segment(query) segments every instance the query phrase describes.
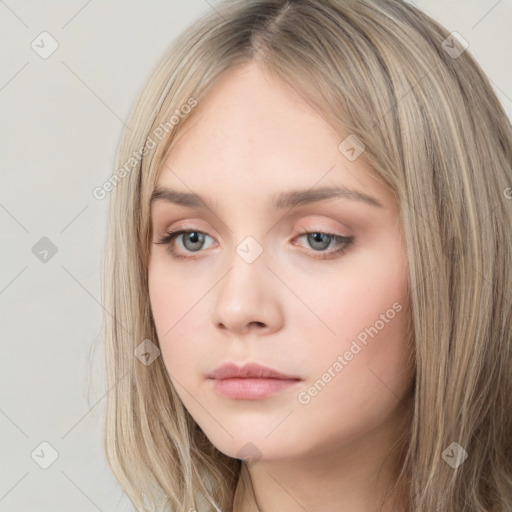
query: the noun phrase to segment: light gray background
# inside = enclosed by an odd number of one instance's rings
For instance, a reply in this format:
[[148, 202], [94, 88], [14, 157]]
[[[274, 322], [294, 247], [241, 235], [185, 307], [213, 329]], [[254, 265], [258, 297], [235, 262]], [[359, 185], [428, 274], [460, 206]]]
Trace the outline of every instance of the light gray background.
[[[214, 0], [120, 1], [106, 0], [72, 1], [0, 1], [0, 95], [1, 145], [0, 228], [2, 236], [0, 294], [2, 345], [0, 399], [1, 466], [0, 481], [0, 511], [129, 511], [129, 503], [107, 468], [103, 452], [104, 397], [102, 364], [100, 284], [107, 201], [94, 199], [91, 191], [110, 177], [118, 138], [135, 96], [161, 53], [192, 20], [216, 6]], [[508, 114], [512, 119], [512, 0], [427, 0], [413, 2], [451, 30], [459, 32], [468, 42], [471, 51], [490, 78]], [[45, 30], [58, 42], [58, 49], [45, 60], [30, 45]], [[31, 250], [43, 236], [57, 246], [57, 254], [42, 263]], [[37, 465], [52, 462], [52, 449], [39, 443], [47, 441], [59, 456], [46, 470]]]

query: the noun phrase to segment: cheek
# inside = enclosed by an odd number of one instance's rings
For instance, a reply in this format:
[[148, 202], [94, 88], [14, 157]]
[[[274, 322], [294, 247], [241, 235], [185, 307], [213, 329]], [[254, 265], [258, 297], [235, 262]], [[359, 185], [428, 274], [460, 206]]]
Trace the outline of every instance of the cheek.
[[[409, 388], [412, 379], [414, 362], [408, 341], [409, 335], [408, 278], [406, 261], [397, 243], [382, 244], [382, 249], [377, 252], [359, 256], [358, 265], [350, 265], [350, 271], [327, 280], [322, 293], [309, 294], [310, 304], [316, 304], [315, 312], [335, 334], [327, 332], [322, 337], [322, 350], [318, 351], [314, 346], [304, 347], [303, 361], [308, 361], [309, 369], [307, 383], [299, 400], [300, 404], [307, 404], [306, 411], [324, 418], [326, 429], [330, 422], [338, 423], [344, 421], [342, 416], [347, 415], [356, 423], [364, 418], [371, 424], [386, 415], [396, 404], [396, 397], [403, 396]], [[337, 404], [343, 404], [342, 412], [338, 412]]]
[[190, 284], [190, 280], [185, 277], [184, 273], [170, 267], [168, 263], [156, 259], [149, 264], [148, 275], [148, 281], [151, 309], [165, 366], [171, 375], [177, 377], [187, 371], [187, 379], [196, 373], [190, 371], [195, 365], [200, 364], [205, 352], [201, 337], [193, 334], [205, 332], [209, 318], [206, 311], [207, 301], [203, 300], [211, 285], [204, 284], [200, 287]]
[[352, 439], [378, 426], [398, 409], [404, 413], [400, 400], [410, 388], [414, 366], [414, 358], [410, 357], [412, 348], [408, 344], [409, 311], [405, 302], [407, 290], [404, 282], [404, 289], [385, 287], [379, 290], [373, 288], [364, 293], [360, 289], [349, 301], [345, 296], [335, 312], [329, 317], [325, 309], [327, 320], [336, 332], [337, 336], [323, 335], [322, 350], [304, 346], [306, 359], [309, 363], [307, 379], [295, 398], [299, 412], [295, 420], [301, 417], [310, 424], [311, 431], [324, 432], [325, 438], [333, 442], [337, 439]]
[[195, 313], [191, 308], [204, 296], [206, 285], [200, 288], [191, 283], [180, 270], [166, 262], [164, 257], [159, 256], [150, 261], [148, 272], [148, 282], [150, 303], [157, 330], [163, 342], [170, 334], [169, 329], [174, 330], [182, 320], [187, 316], [188, 312]]
[[[383, 244], [384, 249], [375, 252], [359, 253], [344, 266], [319, 281], [312, 279], [296, 281], [295, 291], [310, 307], [317, 317], [316, 328], [322, 330], [322, 339], [323, 353], [338, 354], [350, 349], [351, 342], [357, 339], [362, 347], [370, 345], [370, 340], [380, 338], [388, 339], [388, 344], [374, 345], [374, 354], [381, 353], [384, 357], [386, 350], [392, 351], [391, 345], [402, 343], [408, 320], [408, 280], [406, 263], [395, 244]], [[305, 317], [296, 310], [294, 314], [296, 320], [305, 322]], [[317, 353], [315, 359], [322, 359], [321, 354]], [[320, 321], [325, 325], [325, 329], [321, 326]]]

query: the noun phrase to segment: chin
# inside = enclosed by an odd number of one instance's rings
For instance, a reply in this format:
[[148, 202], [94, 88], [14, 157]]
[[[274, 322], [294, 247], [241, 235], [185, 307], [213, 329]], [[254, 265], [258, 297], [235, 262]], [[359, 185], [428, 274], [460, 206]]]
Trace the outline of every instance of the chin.
[[208, 436], [209, 439], [216, 448], [226, 455], [233, 458], [242, 459], [249, 463], [253, 463], [259, 460], [273, 460], [287, 457], [292, 453], [297, 451], [298, 443], [292, 440], [286, 443], [277, 436], [268, 435], [268, 431], [248, 431], [246, 428], [238, 432], [232, 428], [227, 428], [234, 437], [231, 437], [223, 431], [221, 436], [217, 431], [215, 436]]

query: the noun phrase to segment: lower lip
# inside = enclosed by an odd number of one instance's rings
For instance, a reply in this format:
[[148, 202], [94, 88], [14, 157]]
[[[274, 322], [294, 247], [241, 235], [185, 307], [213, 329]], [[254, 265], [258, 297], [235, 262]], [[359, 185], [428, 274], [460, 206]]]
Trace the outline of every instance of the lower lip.
[[258, 400], [262, 399], [285, 390], [299, 382], [297, 379], [284, 380], [286, 379], [258, 378], [228, 378], [226, 379], [214, 379], [213, 382], [214, 389], [220, 394], [231, 399], [244, 400]]

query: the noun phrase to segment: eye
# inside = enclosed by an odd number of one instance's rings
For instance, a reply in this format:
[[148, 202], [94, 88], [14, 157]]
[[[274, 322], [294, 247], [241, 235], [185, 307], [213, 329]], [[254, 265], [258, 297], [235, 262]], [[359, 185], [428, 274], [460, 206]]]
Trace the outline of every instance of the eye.
[[[198, 253], [202, 250], [211, 246], [206, 243], [207, 239], [213, 240], [210, 236], [203, 232], [197, 230], [185, 229], [179, 225], [176, 228], [167, 232], [164, 236], [160, 237], [156, 244], [168, 245], [168, 251], [173, 257], [184, 259], [194, 257], [185, 255], [188, 253]], [[312, 258], [321, 259], [335, 258], [345, 253], [353, 243], [354, 238], [325, 232], [319, 231], [309, 231], [300, 233], [296, 238], [299, 239], [305, 238], [309, 247], [313, 250], [309, 252], [316, 253]]]
[[[313, 250], [313, 252], [319, 253], [318, 256], [313, 256], [322, 259], [331, 258], [346, 252], [353, 242], [354, 238], [352, 237], [345, 237], [340, 235], [318, 231], [312, 232], [303, 232], [296, 238], [300, 239], [305, 237], [308, 244]], [[330, 246], [331, 250], [326, 251]], [[337, 246], [337, 249], [331, 249]]]
[[205, 246], [205, 242], [207, 238], [212, 239], [208, 235], [200, 231], [194, 230], [186, 230], [178, 226], [178, 227], [168, 232], [157, 241], [156, 244], [168, 245], [168, 251], [174, 256], [178, 258], [188, 258], [182, 255], [176, 250], [175, 246], [177, 242], [182, 242], [178, 244], [180, 252], [200, 252]]

